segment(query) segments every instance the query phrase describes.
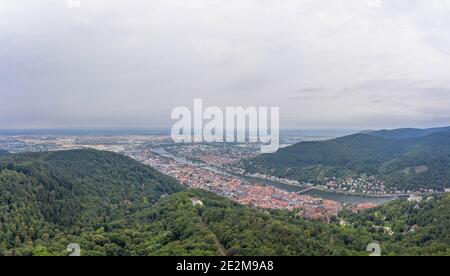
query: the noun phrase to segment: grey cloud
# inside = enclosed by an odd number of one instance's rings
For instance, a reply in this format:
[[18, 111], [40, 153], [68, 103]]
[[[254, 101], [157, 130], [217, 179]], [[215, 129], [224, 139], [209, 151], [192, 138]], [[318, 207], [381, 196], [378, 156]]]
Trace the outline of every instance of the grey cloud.
[[365, 128], [447, 124], [450, 81], [449, 28], [450, 2], [437, 0], [397, 0], [383, 1], [381, 8], [371, 9], [361, 0], [262, 0], [196, 0], [188, 1], [166, 0], [89, 0], [81, 1], [81, 8], [69, 8], [63, 0], [4, 0], [0, 6], [0, 97], [4, 106], [0, 111], [0, 128], [122, 126], [171, 126], [170, 111], [178, 105], [192, 106], [194, 97], [201, 97], [210, 105], [268, 105], [281, 107], [281, 127], [302, 127]]
[[302, 88], [295, 91], [295, 93], [302, 94], [311, 94], [323, 92], [325, 89], [322, 87], [308, 87], [306, 88]]
[[339, 93], [338, 91], [334, 91], [328, 90], [322, 87], [306, 87], [308, 88], [303, 88], [299, 89], [294, 92], [294, 96], [291, 96], [290, 99], [298, 101], [319, 100], [324, 100], [324, 101], [337, 98], [339, 97]]

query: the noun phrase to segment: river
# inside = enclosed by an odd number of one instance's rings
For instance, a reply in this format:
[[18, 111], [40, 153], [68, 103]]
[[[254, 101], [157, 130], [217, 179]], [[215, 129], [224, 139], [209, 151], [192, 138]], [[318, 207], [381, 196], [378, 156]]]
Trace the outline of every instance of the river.
[[[250, 183], [257, 184], [269, 185], [279, 189], [291, 192], [299, 192], [305, 190], [306, 187], [299, 187], [279, 182], [266, 179], [255, 178], [251, 177], [234, 175], [216, 168], [216, 167], [193, 161], [187, 159], [182, 157], [178, 157], [168, 152], [165, 149], [160, 148], [156, 149], [151, 149], [151, 151], [161, 156], [172, 159], [180, 163], [201, 167], [212, 172], [226, 176], [240, 178]], [[354, 195], [321, 190], [317, 189], [313, 189], [303, 194], [344, 203], [350, 203], [354, 204], [361, 203], [367, 203], [384, 204], [394, 200], [395, 198], [378, 197], [358, 195]]]

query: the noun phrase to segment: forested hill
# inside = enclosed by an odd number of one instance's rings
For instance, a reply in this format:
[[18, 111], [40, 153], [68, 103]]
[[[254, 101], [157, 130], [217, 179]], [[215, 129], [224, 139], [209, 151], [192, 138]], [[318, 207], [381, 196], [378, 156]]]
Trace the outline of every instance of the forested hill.
[[163, 175], [153, 169], [118, 154], [89, 150], [78, 150], [46, 153], [15, 154], [0, 156], [0, 252], [8, 248], [20, 247], [31, 244], [37, 240], [51, 239], [63, 232], [75, 234], [105, 226], [119, 219], [126, 219], [126, 215], [134, 212], [157, 201], [162, 195], [169, 194], [182, 190], [181, 185], [173, 179]]
[[[375, 210], [356, 215], [345, 212], [330, 224], [305, 220], [297, 216], [295, 212], [262, 210], [243, 206], [208, 192], [199, 190], [185, 191], [176, 181], [130, 159], [113, 153], [85, 150], [48, 153], [13, 154], [0, 157], [0, 255], [32, 256], [67, 255], [67, 244], [79, 243], [82, 255], [132, 256], [171, 255], [181, 256], [226, 255], [368, 255], [365, 249], [372, 241], [381, 241], [384, 255], [448, 254], [449, 234], [449, 196], [445, 195], [420, 203], [395, 202]], [[340, 219], [344, 219], [346, 223], [340, 223]]]
[[357, 215], [353, 214], [349, 214], [346, 220], [353, 228], [363, 228], [373, 233], [385, 233], [379, 239], [382, 243], [383, 255], [422, 255], [426, 256], [439, 255], [450, 256], [450, 218], [449, 214], [450, 206], [450, 194], [445, 194], [433, 199], [427, 199], [420, 203], [411, 203], [404, 201], [399, 201], [391, 203], [373, 210], [366, 211]]
[[[139, 224], [138, 231], [132, 232], [120, 230], [116, 233], [102, 234], [107, 243], [97, 249], [102, 250], [110, 248], [115, 239], [123, 233], [128, 234], [121, 239], [129, 241], [124, 251], [139, 255], [196, 255], [291, 256], [318, 256], [369, 255], [366, 251], [367, 245], [375, 241], [381, 244], [382, 255], [450, 255], [450, 217], [448, 213], [450, 206], [450, 195], [446, 194], [427, 199], [420, 203], [396, 201], [384, 206], [358, 214], [345, 211], [331, 224], [309, 221], [296, 216], [295, 212], [259, 210], [243, 206], [205, 191], [197, 190], [191, 190], [166, 197], [157, 204], [140, 212], [136, 217]], [[191, 199], [201, 200], [203, 204], [194, 206]], [[95, 247], [88, 248], [87, 254], [92, 254]]]
[[450, 127], [441, 127], [441, 128], [419, 129], [409, 128], [389, 130], [373, 131], [365, 131], [364, 133], [374, 136], [375, 136], [388, 139], [399, 139], [418, 138], [426, 136], [437, 133], [448, 132], [450, 132]]
[[[409, 130], [389, 131], [357, 134], [326, 141], [314, 142], [305, 142], [281, 149], [275, 154], [266, 154], [244, 162], [241, 166], [249, 173], [260, 173], [320, 184], [324, 184], [326, 177], [333, 177], [342, 178], [359, 174], [374, 175], [385, 181], [388, 186], [406, 190], [417, 190], [421, 188], [440, 190], [450, 187], [450, 132], [448, 128], [428, 130]], [[412, 132], [417, 137], [402, 139], [401, 136], [413, 136]], [[421, 136], [429, 131], [433, 134]]]
[[[347, 234], [352, 236], [353, 243], [348, 245], [338, 227], [317, 222], [310, 222], [297, 218], [294, 213], [282, 212], [271, 213], [242, 206], [208, 192], [200, 191], [183, 192], [183, 188], [174, 180], [159, 173], [126, 157], [112, 153], [88, 150], [45, 153], [13, 154], [0, 157], [0, 255], [67, 255], [66, 248], [69, 243], [80, 243], [83, 255], [341, 255], [368, 254], [363, 250], [372, 237], [360, 231], [349, 230]], [[192, 202], [194, 198], [200, 199], [205, 206], [194, 206]]]
[[0, 155], [4, 155], [9, 153], [5, 150], [0, 148]]

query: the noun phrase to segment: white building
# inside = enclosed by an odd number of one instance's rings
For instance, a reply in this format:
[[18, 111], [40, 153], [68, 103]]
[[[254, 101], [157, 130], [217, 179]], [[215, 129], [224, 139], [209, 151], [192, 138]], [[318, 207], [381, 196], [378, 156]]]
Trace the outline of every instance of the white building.
[[192, 200], [191, 198], [193, 206], [198, 206], [203, 207], [204, 205], [202, 201], [196, 198], [193, 198]]
[[408, 198], [408, 202], [415, 202], [419, 203], [422, 202], [423, 198], [422, 196], [416, 195], [412, 194], [414, 195], [412, 195]]

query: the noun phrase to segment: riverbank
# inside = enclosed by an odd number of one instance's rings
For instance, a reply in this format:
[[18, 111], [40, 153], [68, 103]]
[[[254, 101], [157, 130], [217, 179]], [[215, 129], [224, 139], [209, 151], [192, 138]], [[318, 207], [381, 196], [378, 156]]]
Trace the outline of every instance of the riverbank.
[[352, 194], [339, 193], [335, 191], [322, 190], [317, 188], [304, 185], [298, 185], [281, 182], [263, 178], [252, 177], [234, 173], [223, 168], [194, 161], [181, 157], [176, 156], [168, 152], [164, 148], [151, 149], [152, 152], [166, 158], [172, 159], [172, 160], [189, 165], [197, 166], [215, 173], [230, 177], [230, 176], [242, 179], [249, 183], [259, 185], [268, 185], [285, 191], [298, 193], [309, 188], [314, 188], [302, 194], [334, 201], [346, 204], [372, 203], [380, 205], [400, 198], [398, 196], [384, 197], [377, 197], [364, 194], [360, 195]]
[[363, 203], [367, 202], [372, 203], [384, 203], [400, 199], [405, 200], [409, 198], [410, 196], [415, 195], [423, 197], [436, 196], [445, 192], [420, 193], [404, 194], [388, 194], [378, 195], [358, 193], [354, 193], [342, 191], [338, 191], [315, 186], [291, 184], [283, 181], [283, 182], [273, 180], [266, 178], [257, 177], [251, 176], [245, 176], [234, 174], [235, 176], [240, 177], [244, 177], [247, 179], [252, 179], [258, 181], [268, 182], [272, 184], [277, 183], [277, 185], [282, 185], [286, 190], [286, 186], [292, 187], [292, 189], [301, 189], [299, 192], [306, 189], [311, 189], [306, 192], [301, 194], [315, 196], [319, 196], [325, 199], [335, 200], [339, 201], [343, 203]]
[[373, 194], [357, 193], [344, 191], [334, 190], [329, 189], [321, 187], [315, 186], [297, 184], [293, 184], [286, 181], [282, 181], [274, 180], [267, 178], [260, 177], [249, 175], [241, 175], [233, 173], [233, 174], [237, 176], [251, 178], [260, 180], [277, 182], [282, 184], [287, 185], [294, 187], [298, 187], [304, 189], [310, 189], [318, 191], [343, 195], [356, 196], [366, 197], [379, 198], [389, 198], [404, 197], [408, 197], [412, 194], [378, 194]]
[[[318, 189], [313, 187], [313, 189], [301, 194], [312, 196], [315, 197], [319, 197], [327, 200], [331, 200], [339, 202], [346, 204], [373, 203], [379, 205], [383, 204], [399, 199], [405, 199], [408, 197], [376, 197], [364, 195], [347, 194], [343, 193], [338, 193], [334, 191], [330, 191]], [[267, 179], [258, 178], [254, 178], [246, 176], [234, 176], [240, 177], [253, 184], [265, 185], [269, 185], [289, 192], [294, 192], [298, 193], [312, 187], [306, 186], [291, 185], [284, 183], [275, 181]]]

